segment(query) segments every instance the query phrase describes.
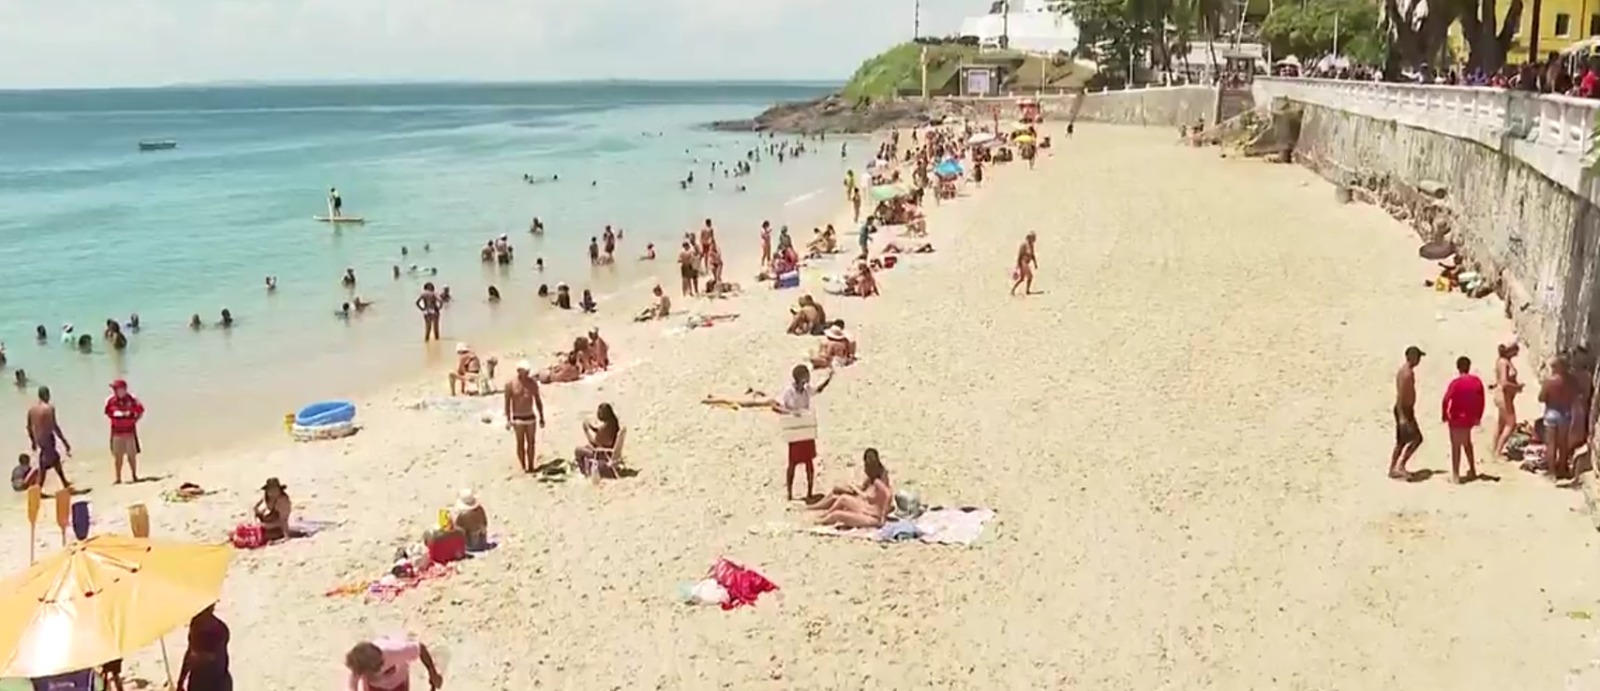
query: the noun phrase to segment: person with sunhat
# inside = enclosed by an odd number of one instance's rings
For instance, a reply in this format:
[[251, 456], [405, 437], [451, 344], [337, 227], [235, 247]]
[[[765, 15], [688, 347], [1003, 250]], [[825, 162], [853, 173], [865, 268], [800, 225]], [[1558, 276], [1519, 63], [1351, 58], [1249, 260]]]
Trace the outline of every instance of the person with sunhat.
[[[463, 394], [471, 393], [467, 387], [477, 381], [482, 370], [482, 363], [478, 355], [476, 355], [468, 344], [463, 342], [457, 344], [455, 349], [458, 359], [456, 368], [449, 373], [449, 385], [451, 397], [457, 395], [458, 383]], [[487, 391], [479, 391], [480, 395]]]
[[109, 421], [110, 433], [110, 450], [114, 460], [115, 478], [114, 484], [122, 484], [122, 472], [125, 461], [129, 469], [131, 481], [137, 484], [140, 480], [137, 474], [138, 455], [141, 449], [137, 432], [137, 425], [146, 410], [141, 402], [129, 393], [127, 381], [118, 378], [110, 384], [111, 394], [104, 403], [103, 412]]
[[542, 428], [545, 424], [545, 415], [538, 381], [532, 373], [532, 364], [526, 359], [517, 362], [515, 376], [504, 388], [504, 414], [508, 429], [514, 433], [516, 452], [521, 470], [526, 473], [533, 473], [537, 464], [535, 426]]
[[466, 549], [471, 552], [478, 552], [487, 549], [488, 545], [487, 531], [488, 521], [486, 510], [478, 500], [470, 487], [459, 490], [457, 500], [451, 509], [451, 517], [452, 525], [461, 532], [466, 540]]
[[261, 488], [263, 495], [253, 508], [253, 512], [262, 527], [264, 536], [267, 541], [283, 540], [289, 537], [289, 528], [292, 511], [292, 502], [279, 478], [273, 477], [267, 479]]

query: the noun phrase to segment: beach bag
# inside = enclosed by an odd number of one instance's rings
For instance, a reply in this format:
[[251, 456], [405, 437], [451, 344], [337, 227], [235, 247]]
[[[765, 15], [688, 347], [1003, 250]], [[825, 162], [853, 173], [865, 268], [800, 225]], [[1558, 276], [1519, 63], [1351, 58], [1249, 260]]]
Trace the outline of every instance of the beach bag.
[[232, 545], [239, 549], [257, 549], [266, 546], [265, 531], [259, 523], [245, 523], [237, 526], [231, 536]]

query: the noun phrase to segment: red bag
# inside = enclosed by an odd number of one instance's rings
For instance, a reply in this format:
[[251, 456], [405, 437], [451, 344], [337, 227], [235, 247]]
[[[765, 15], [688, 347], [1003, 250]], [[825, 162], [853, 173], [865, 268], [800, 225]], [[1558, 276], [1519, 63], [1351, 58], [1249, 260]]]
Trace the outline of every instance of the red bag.
[[264, 531], [261, 525], [257, 523], [239, 524], [234, 530], [231, 536], [231, 542], [237, 549], [257, 549], [265, 546], [267, 542]]
[[439, 564], [445, 564], [464, 559], [467, 553], [467, 542], [464, 534], [458, 531], [451, 531], [441, 535], [435, 539], [427, 546], [430, 560]]

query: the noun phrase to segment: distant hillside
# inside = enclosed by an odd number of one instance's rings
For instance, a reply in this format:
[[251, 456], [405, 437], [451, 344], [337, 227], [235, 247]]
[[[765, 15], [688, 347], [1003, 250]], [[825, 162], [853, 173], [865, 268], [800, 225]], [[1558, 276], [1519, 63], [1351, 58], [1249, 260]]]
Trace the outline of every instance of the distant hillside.
[[1031, 55], [1017, 51], [985, 50], [972, 46], [951, 43], [925, 45], [914, 43], [902, 43], [864, 61], [841, 92], [841, 97], [849, 103], [879, 102], [901, 95], [918, 94], [922, 88], [921, 57], [923, 49], [927, 49], [927, 86], [931, 95], [953, 95], [957, 90], [955, 81], [962, 65], [996, 65], [1005, 67], [1006, 80], [1001, 89], [1022, 92], [1068, 88], [1081, 88], [1092, 73], [1086, 73], [1082, 65], [1067, 59], [1065, 55], [1049, 56]]

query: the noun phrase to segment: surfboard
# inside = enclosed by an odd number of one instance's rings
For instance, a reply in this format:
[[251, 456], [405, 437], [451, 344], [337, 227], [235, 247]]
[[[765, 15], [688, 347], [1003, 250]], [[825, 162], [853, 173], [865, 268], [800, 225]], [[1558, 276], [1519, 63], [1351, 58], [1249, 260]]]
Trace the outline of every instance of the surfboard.
[[319, 222], [341, 224], [339, 223], [362, 224], [366, 222], [364, 217], [354, 216], [342, 216], [338, 217], [322, 216], [313, 216], [313, 220]]

